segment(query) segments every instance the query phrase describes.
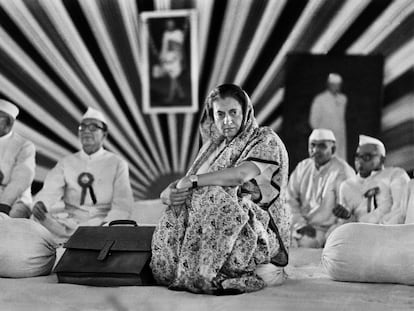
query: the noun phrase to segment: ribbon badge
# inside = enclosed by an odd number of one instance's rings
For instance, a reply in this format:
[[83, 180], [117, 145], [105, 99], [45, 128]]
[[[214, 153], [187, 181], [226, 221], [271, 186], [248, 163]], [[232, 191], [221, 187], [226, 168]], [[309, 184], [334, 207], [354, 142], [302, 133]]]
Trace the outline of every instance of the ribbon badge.
[[367, 202], [367, 213], [370, 213], [372, 210], [372, 202], [374, 206], [373, 210], [377, 209], [377, 194], [379, 194], [380, 190], [380, 188], [379, 187], [375, 187], [368, 190], [364, 193], [364, 197], [368, 199]]
[[82, 189], [81, 196], [80, 205], [84, 205], [87, 190], [89, 189], [89, 191], [93, 204], [96, 204], [97, 201], [94, 192], [92, 185], [94, 181], [94, 178], [92, 174], [85, 172], [84, 172], [79, 175], [78, 179], [78, 183], [81, 187]]

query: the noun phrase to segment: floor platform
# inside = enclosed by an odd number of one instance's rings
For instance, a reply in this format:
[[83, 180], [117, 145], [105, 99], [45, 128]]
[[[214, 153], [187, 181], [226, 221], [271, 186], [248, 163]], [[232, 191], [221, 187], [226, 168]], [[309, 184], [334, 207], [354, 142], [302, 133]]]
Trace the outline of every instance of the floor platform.
[[57, 278], [54, 273], [48, 276], [23, 279], [10, 279], [0, 278], [0, 310], [97, 310], [116, 310], [120, 311], [133, 310], [157, 311], [168, 310], [187, 311], [202, 310], [211, 311], [228, 310], [249, 311], [272, 310], [302, 310], [311, 311], [330, 310], [341, 311], [362, 310], [366, 311], [393, 310], [414, 310], [414, 286], [391, 284], [373, 284], [337, 282], [329, 279], [320, 263], [321, 250], [309, 249], [292, 249], [290, 255], [290, 262], [287, 267], [288, 279], [282, 286], [270, 287], [257, 292], [233, 296], [213, 296], [171, 291], [163, 287], [133, 287], [101, 288], [57, 283]]

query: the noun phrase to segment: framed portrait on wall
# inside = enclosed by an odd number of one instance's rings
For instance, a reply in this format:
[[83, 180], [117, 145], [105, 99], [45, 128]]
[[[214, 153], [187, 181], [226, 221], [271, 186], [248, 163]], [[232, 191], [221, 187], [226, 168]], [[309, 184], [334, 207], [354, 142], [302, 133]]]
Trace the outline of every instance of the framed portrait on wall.
[[195, 10], [171, 10], [169, 11], [153, 11], [140, 14], [142, 51], [144, 74], [142, 78], [143, 113], [189, 113], [198, 111], [198, 83], [197, 16]]
[[313, 128], [327, 128], [333, 131], [336, 138], [336, 154], [345, 160], [353, 166], [353, 157], [357, 147], [359, 135], [363, 134], [378, 137], [380, 133], [382, 101], [383, 73], [383, 55], [324, 55], [301, 53], [292, 53], [287, 56], [285, 79], [285, 96], [282, 106], [283, 122], [280, 134], [289, 151], [290, 165], [290, 170], [293, 170], [298, 162], [308, 157], [308, 138]]

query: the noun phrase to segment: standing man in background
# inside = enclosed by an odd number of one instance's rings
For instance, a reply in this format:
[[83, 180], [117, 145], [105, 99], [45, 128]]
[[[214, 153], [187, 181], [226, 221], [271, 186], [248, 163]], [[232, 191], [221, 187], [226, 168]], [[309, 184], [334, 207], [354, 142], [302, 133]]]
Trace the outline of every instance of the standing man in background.
[[311, 105], [309, 123], [312, 129], [321, 128], [330, 129], [335, 135], [337, 146], [336, 154], [342, 159], [347, 160], [347, 152], [346, 145], [347, 147], [346, 126], [346, 114], [347, 98], [345, 94], [341, 93], [342, 81], [342, 77], [335, 73], [329, 73], [327, 81], [327, 89], [315, 97]]
[[14, 218], [29, 218], [31, 213], [30, 208], [32, 203], [31, 186], [35, 173], [35, 148], [34, 144], [13, 131], [14, 123], [19, 112], [18, 107], [4, 99], [0, 99], [0, 211]]

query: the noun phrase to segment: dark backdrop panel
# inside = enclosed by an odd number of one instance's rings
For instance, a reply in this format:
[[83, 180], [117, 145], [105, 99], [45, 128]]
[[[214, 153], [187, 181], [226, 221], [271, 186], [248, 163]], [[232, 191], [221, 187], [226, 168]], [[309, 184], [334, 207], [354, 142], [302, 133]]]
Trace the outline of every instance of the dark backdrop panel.
[[342, 55], [334, 56], [295, 53], [287, 56], [287, 67], [285, 81], [285, 98], [282, 105], [283, 117], [283, 124], [280, 134], [288, 149], [290, 161], [290, 170], [292, 171], [298, 162], [308, 157], [307, 146], [311, 128], [308, 122], [311, 104], [315, 96], [325, 90], [328, 73], [334, 72], [340, 74], [343, 79], [342, 91], [348, 98], [346, 114], [347, 140], [347, 160], [352, 166], [353, 158], [358, 142], [358, 134], [364, 134], [377, 137], [380, 132], [380, 121], [382, 102], [383, 57], [379, 55], [369, 56], [346, 56]]

